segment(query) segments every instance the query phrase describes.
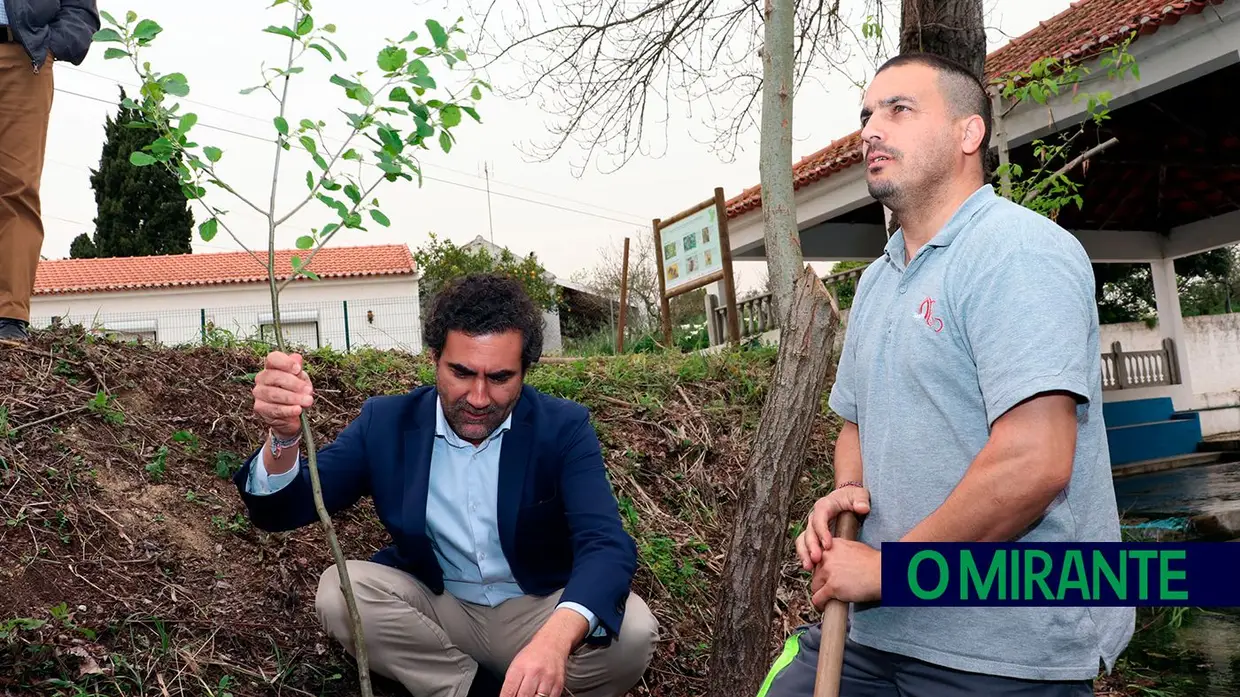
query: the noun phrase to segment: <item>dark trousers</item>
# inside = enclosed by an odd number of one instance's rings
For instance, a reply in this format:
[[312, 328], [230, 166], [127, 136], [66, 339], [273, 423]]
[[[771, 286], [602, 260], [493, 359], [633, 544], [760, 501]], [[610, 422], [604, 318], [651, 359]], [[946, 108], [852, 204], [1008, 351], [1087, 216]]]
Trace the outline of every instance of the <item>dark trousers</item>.
[[[846, 643], [840, 697], [960, 697], [969, 696], [1008, 697], [1093, 697], [1093, 680], [1071, 681], [1034, 681], [960, 671], [913, 658], [869, 648], [850, 641]], [[758, 697], [813, 697], [821, 635], [821, 624], [801, 627], [787, 642], [784, 650], [776, 660], [761, 688]]]

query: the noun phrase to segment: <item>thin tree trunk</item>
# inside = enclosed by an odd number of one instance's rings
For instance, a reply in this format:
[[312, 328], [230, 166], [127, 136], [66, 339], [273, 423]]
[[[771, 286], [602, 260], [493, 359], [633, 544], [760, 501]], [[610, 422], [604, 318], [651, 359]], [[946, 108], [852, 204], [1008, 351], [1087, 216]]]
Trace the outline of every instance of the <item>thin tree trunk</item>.
[[837, 305], [811, 267], [806, 267], [795, 283], [790, 312], [784, 315], [775, 370], [747, 464], [749, 475], [741, 493], [720, 590], [707, 694], [712, 697], [755, 696], [771, 659], [769, 650], [779, 569], [789, 554], [788, 522], [794, 487], [801, 474], [813, 422], [821, 410], [821, 397], [832, 362], [832, 348], [840, 317]]
[[765, 9], [763, 60], [763, 90], [760, 139], [760, 157], [761, 209], [763, 213], [765, 250], [767, 258], [768, 281], [774, 297], [776, 310], [781, 317], [789, 311], [794, 285], [804, 265], [797, 226], [792, 171], [794, 4], [793, 0], [766, 0]]

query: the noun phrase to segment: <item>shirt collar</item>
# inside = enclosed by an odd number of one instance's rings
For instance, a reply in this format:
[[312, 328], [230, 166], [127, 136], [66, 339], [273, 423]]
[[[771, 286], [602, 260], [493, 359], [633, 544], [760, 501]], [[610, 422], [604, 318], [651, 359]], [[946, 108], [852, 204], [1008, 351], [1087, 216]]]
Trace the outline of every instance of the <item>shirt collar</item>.
[[[951, 244], [978, 211], [997, 197], [992, 185], [984, 184], [962, 203], [940, 231], [926, 245], [930, 247], [945, 247]], [[892, 235], [884, 249], [884, 253], [888, 261], [900, 269], [905, 268], [905, 243], [902, 227]]]
[[[451, 445], [455, 447], [477, 447], [463, 439], [453, 430], [447, 422], [440, 397], [436, 394], [435, 398], [436, 412], [436, 420], [435, 433], [437, 437], [443, 437]], [[500, 438], [506, 431], [511, 430], [512, 418], [511, 412], [503, 423], [486, 439], [485, 444]]]

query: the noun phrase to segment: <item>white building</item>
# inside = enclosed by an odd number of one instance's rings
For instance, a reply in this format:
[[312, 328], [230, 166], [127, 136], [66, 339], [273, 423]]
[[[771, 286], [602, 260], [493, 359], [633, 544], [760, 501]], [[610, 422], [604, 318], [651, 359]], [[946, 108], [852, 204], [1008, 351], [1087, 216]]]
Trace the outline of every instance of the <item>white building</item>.
[[[260, 338], [273, 339], [270, 289], [266, 265], [266, 251], [254, 255], [244, 252], [40, 261], [31, 308], [31, 325], [44, 328], [55, 321], [173, 346], [202, 343], [212, 332], [227, 332], [239, 339]], [[280, 292], [280, 313], [286, 344], [312, 349], [329, 346], [342, 352], [360, 346], [416, 352], [422, 351], [418, 274], [412, 254], [406, 245], [324, 247], [308, 266], [319, 280], [297, 278]], [[306, 257], [307, 251], [277, 250], [275, 268], [280, 284], [292, 277], [292, 256]]]

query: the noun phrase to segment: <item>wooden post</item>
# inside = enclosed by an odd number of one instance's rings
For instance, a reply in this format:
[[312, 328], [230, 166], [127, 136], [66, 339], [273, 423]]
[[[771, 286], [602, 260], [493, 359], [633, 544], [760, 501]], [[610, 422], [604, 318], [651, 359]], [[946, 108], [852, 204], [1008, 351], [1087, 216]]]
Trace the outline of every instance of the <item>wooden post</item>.
[[620, 288], [620, 299], [619, 320], [617, 332], [616, 349], [616, 354], [622, 354], [624, 350], [624, 342], [626, 321], [627, 301], [627, 280], [629, 264], [629, 258], [630, 240], [626, 235], [624, 242], [622, 273]]
[[655, 218], [652, 224], [658, 270], [657, 275], [659, 280], [661, 319], [665, 346], [670, 347], [672, 343], [672, 336], [670, 312], [670, 305], [666, 293], [666, 283], [664, 277], [664, 263], [660, 227], [661, 219]]
[[730, 342], [738, 344], [740, 340], [739, 321], [735, 290], [730, 242], [726, 212], [726, 204], [723, 187], [716, 187], [715, 192], [715, 202], [719, 228], [721, 261], [724, 275], [723, 280], [723, 287], [727, 312], [728, 337]]

